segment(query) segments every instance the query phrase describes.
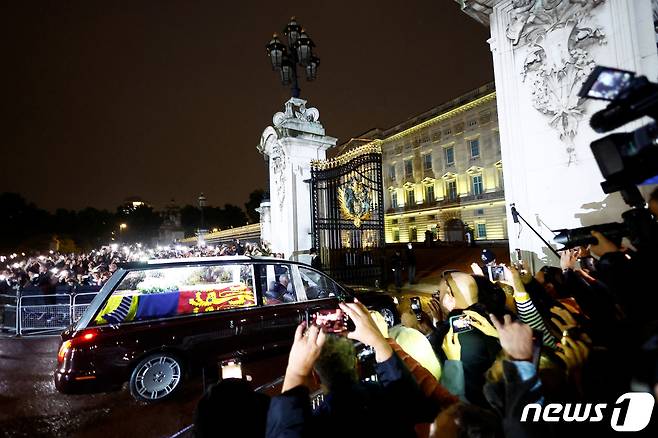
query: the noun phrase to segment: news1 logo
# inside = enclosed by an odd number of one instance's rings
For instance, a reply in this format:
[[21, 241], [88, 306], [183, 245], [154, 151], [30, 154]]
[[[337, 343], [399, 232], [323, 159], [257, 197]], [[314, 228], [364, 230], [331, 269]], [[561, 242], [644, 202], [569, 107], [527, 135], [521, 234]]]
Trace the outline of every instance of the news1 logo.
[[[544, 407], [539, 404], [529, 404], [524, 407], [520, 422], [537, 422], [541, 419], [546, 422], [601, 422], [604, 418], [609, 406], [605, 403], [572, 403], [550, 403]], [[634, 432], [641, 431], [649, 424], [654, 406], [654, 398], [650, 393], [638, 392], [631, 392], [622, 395], [616, 401], [613, 407], [610, 425], [614, 431], [625, 432]]]

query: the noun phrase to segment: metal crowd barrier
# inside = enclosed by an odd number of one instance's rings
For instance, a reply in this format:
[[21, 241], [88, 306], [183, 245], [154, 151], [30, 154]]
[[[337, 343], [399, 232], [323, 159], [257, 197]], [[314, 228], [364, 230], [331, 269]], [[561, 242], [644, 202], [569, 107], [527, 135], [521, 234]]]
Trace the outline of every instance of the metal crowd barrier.
[[85, 293], [74, 294], [72, 301], [71, 310], [72, 323], [77, 322], [89, 306], [91, 302], [98, 292], [89, 292]]
[[18, 330], [18, 335], [28, 335], [51, 334], [63, 330], [71, 324], [71, 296], [66, 294], [55, 294], [51, 295], [34, 295], [20, 296], [18, 305], [20, 318]]
[[85, 292], [75, 293], [75, 289], [60, 289], [56, 291], [65, 293], [45, 294], [39, 289], [29, 287], [20, 291], [16, 295], [0, 294], [0, 334], [12, 336], [19, 336], [57, 334], [77, 321], [88, 307], [98, 291], [90, 291], [90, 288], [79, 288]]
[[17, 308], [18, 304], [16, 295], [0, 294], [0, 334], [16, 335], [18, 332], [18, 324], [19, 318], [17, 318]]

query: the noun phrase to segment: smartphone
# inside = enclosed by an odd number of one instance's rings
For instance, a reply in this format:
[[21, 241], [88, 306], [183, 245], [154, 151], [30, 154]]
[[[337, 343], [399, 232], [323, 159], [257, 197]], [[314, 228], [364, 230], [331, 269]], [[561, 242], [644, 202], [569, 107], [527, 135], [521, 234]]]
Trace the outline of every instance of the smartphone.
[[454, 334], [462, 333], [470, 331], [473, 329], [472, 325], [472, 321], [470, 317], [466, 314], [462, 314], [456, 316], [450, 317], [449, 322]]
[[240, 361], [234, 359], [222, 361], [220, 365], [221, 369], [221, 375], [222, 379], [235, 378], [241, 379], [243, 377], [241, 365]]
[[494, 282], [497, 281], [505, 280], [504, 275], [504, 270], [503, 266], [487, 266], [487, 270], [490, 281]]
[[422, 310], [422, 305], [419, 297], [415, 296], [417, 297], [411, 297], [410, 300], [410, 305], [411, 309], [416, 316], [417, 319], [420, 319], [421, 314]]
[[328, 333], [341, 333], [347, 330], [347, 317], [340, 308], [336, 309], [327, 309], [318, 311], [311, 316], [311, 323], [321, 327]]

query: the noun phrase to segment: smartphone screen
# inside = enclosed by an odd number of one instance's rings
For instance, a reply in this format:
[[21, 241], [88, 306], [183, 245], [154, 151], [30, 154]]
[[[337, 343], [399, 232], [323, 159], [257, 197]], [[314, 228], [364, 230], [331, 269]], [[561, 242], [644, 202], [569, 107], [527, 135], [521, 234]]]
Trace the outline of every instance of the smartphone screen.
[[411, 297], [410, 300], [410, 306], [413, 312], [417, 314], [421, 312], [422, 310], [422, 305], [419, 297]]
[[494, 282], [497, 281], [504, 280], [504, 268], [501, 266], [487, 266], [487, 267], [488, 274], [490, 281]]
[[241, 363], [236, 360], [228, 360], [221, 363], [221, 371], [222, 379], [233, 378], [237, 378], [242, 379], [242, 374]]
[[324, 310], [320, 310], [312, 315], [312, 323], [324, 328], [327, 333], [340, 333], [346, 330], [346, 316], [341, 309], [328, 309]]
[[472, 330], [472, 322], [470, 317], [466, 314], [450, 317], [449, 321], [454, 334], [463, 333]]

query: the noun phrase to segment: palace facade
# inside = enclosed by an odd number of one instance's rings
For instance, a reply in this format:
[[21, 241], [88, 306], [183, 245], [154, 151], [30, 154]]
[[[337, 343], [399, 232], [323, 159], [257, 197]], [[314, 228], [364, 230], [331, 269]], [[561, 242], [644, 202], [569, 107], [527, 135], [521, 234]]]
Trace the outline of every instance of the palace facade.
[[490, 83], [386, 130], [374, 129], [360, 136], [377, 142], [382, 149], [385, 215], [385, 237], [387, 243], [408, 242], [423, 242], [428, 234], [443, 241], [461, 241], [470, 237], [476, 240], [507, 240], [505, 200], [495, 92], [494, 85]]

